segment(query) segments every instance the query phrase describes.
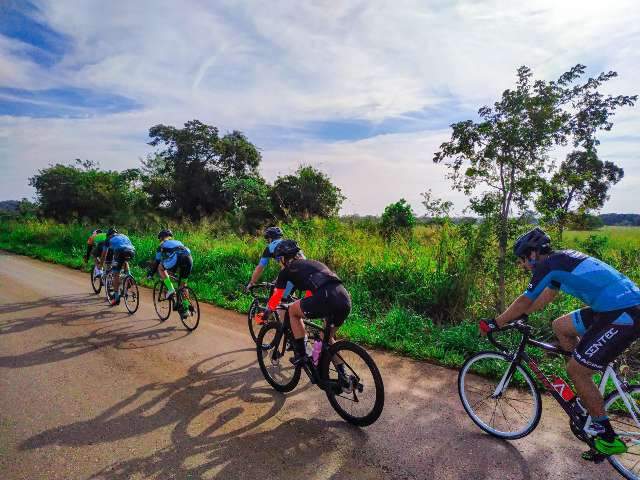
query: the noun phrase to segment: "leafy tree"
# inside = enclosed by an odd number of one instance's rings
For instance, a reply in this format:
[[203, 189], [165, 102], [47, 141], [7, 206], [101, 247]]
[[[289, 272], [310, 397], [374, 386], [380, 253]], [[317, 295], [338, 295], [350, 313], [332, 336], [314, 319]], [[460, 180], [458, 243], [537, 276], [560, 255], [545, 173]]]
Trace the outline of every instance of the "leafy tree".
[[395, 234], [399, 234], [405, 236], [409, 236], [412, 232], [413, 227], [415, 226], [416, 220], [415, 215], [410, 204], [407, 203], [405, 199], [400, 199], [399, 201], [391, 204], [386, 207], [381, 217], [381, 229], [384, 237], [388, 239], [392, 237]]
[[294, 174], [278, 177], [274, 183], [271, 195], [273, 210], [279, 216], [289, 218], [300, 218], [307, 219], [314, 216], [327, 217], [337, 215], [345, 198], [342, 194], [340, 188], [334, 185], [326, 174], [312, 167], [303, 165], [298, 168]]
[[235, 131], [220, 138], [217, 128], [196, 120], [184, 123], [184, 129], [160, 124], [149, 129], [150, 145], [159, 148], [155, 155], [147, 158], [143, 163], [145, 175], [145, 190], [150, 194], [153, 205], [175, 216], [186, 215], [197, 220], [203, 216], [228, 211], [233, 207], [234, 199], [230, 198], [223, 182], [233, 178], [258, 177], [258, 169], [261, 159], [259, 151], [241, 132]]
[[637, 97], [623, 96], [605, 96], [597, 91], [603, 83], [616, 76], [615, 72], [604, 73], [581, 84], [575, 84], [584, 73], [585, 67], [577, 64], [554, 81], [532, 80], [532, 71], [526, 66], [518, 68], [515, 88], [504, 91], [500, 100], [494, 103], [493, 107], [484, 106], [477, 111], [481, 121], [466, 120], [453, 124], [451, 139], [440, 146], [433, 159], [435, 163], [446, 162], [455, 188], [470, 196], [480, 189], [480, 193], [470, 199], [470, 209], [494, 222], [498, 243], [498, 290], [497, 306], [500, 310], [504, 306], [507, 245], [510, 234], [509, 219], [515, 209], [524, 210], [539, 185], [539, 178], [549, 170], [548, 152], [554, 145], [566, 145], [571, 141], [574, 146], [590, 150], [598, 146], [597, 131], [612, 129], [610, 118], [618, 107], [633, 104]]
[[599, 160], [595, 149], [588, 151], [574, 151], [569, 153], [549, 180], [542, 180], [539, 196], [536, 201], [536, 207], [546, 221], [554, 222], [557, 226], [561, 240], [566, 225], [570, 222], [575, 225], [589, 225], [588, 212], [600, 209], [609, 197], [608, 193], [611, 186], [619, 182], [624, 176], [624, 170], [611, 162]]
[[567, 225], [567, 227], [573, 230], [596, 230], [604, 226], [604, 222], [599, 216], [591, 215], [593, 214], [583, 213], [585, 214], [576, 215], [572, 217]]
[[260, 177], [247, 177], [241, 178], [231, 177], [223, 183], [224, 191], [229, 195], [233, 208], [233, 213], [243, 229], [249, 232], [254, 233], [269, 220], [273, 218], [270, 199], [270, 186]]
[[43, 215], [50, 217], [62, 222], [83, 218], [95, 221], [115, 221], [129, 218], [135, 212], [144, 208], [146, 199], [139, 187], [139, 171], [134, 169], [121, 172], [100, 170], [97, 163], [77, 159], [74, 165], [57, 164], [41, 170], [28, 181], [34, 187]]
[[422, 204], [425, 208], [427, 215], [438, 219], [444, 217], [449, 217], [451, 210], [453, 206], [453, 202], [444, 200], [439, 198], [435, 197], [430, 189], [420, 195], [424, 198], [423, 199]]

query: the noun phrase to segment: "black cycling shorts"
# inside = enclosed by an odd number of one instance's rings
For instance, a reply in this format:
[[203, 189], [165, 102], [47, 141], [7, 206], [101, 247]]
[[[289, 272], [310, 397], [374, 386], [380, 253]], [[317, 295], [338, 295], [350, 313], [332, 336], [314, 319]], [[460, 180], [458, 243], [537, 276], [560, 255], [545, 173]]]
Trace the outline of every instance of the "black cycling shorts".
[[191, 255], [179, 255], [175, 264], [169, 271], [178, 277], [179, 280], [186, 280], [189, 276], [192, 271], [193, 267], [193, 261]]
[[135, 253], [133, 250], [127, 249], [120, 249], [113, 252], [113, 257], [112, 270], [115, 272], [119, 272], [122, 268], [123, 264], [134, 257]]
[[351, 299], [349, 294], [342, 284], [338, 283], [330, 283], [318, 289], [312, 296], [303, 298], [300, 302], [301, 309], [306, 317], [310, 319], [319, 318], [326, 318], [330, 325], [337, 327], [342, 325], [349, 314], [351, 309]]
[[640, 305], [628, 308], [606, 312], [595, 312], [590, 308], [585, 308], [573, 313], [574, 323], [581, 322], [585, 330], [573, 354], [576, 361], [585, 367], [596, 370], [602, 370], [633, 343], [636, 339], [640, 338]]

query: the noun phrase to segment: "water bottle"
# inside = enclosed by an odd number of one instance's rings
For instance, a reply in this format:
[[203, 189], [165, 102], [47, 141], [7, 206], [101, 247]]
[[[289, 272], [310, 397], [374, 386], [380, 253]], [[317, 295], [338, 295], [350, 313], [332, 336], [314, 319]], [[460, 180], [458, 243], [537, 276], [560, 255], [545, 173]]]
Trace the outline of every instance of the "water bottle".
[[320, 340], [316, 340], [313, 345], [312, 355], [312, 359], [314, 366], [318, 365], [322, 349], [322, 341]]

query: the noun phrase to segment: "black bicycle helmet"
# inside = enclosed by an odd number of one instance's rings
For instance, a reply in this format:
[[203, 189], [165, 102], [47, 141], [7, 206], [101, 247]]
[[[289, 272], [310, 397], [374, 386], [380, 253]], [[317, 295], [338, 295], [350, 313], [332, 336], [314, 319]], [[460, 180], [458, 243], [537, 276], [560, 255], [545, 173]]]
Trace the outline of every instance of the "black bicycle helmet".
[[282, 240], [276, 247], [273, 253], [275, 258], [283, 257], [286, 259], [291, 258], [298, 254], [301, 250], [296, 241], [292, 240]]
[[263, 234], [265, 239], [272, 241], [283, 237], [283, 232], [281, 228], [276, 226], [271, 226], [266, 229]]
[[111, 236], [116, 234], [119, 233], [115, 227], [111, 227], [107, 232], [107, 236]]
[[538, 227], [536, 227], [518, 238], [514, 244], [513, 248], [513, 252], [518, 258], [526, 257], [532, 251], [538, 251], [550, 249], [551, 239], [548, 234]]
[[173, 234], [171, 230], [169, 229], [162, 229], [158, 234], [158, 239], [161, 239], [169, 237], [173, 237]]

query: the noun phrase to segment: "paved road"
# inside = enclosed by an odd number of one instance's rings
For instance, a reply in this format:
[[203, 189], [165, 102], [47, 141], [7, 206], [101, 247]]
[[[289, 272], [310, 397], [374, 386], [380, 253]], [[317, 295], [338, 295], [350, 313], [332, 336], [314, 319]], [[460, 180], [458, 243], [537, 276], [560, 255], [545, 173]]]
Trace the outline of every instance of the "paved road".
[[0, 479], [198, 479], [202, 478], [243, 479], [303, 478], [308, 479], [612, 479], [617, 474], [607, 465], [593, 466], [578, 459], [581, 446], [568, 432], [566, 417], [546, 398], [541, 426], [527, 438], [507, 444], [481, 433], [467, 417], [458, 400], [454, 371], [380, 352], [373, 353], [385, 380], [386, 400], [383, 416], [372, 426], [362, 430], [345, 424], [332, 410], [322, 392], [304, 382], [291, 394], [283, 395], [272, 390], [261, 376], [243, 315], [204, 305], [201, 326], [192, 334], [186, 333], [176, 316], [162, 324], [157, 321], [148, 290], [144, 290], [141, 307], [135, 316], [126, 315], [123, 307], [111, 308], [91, 292], [87, 274], [0, 252]]

